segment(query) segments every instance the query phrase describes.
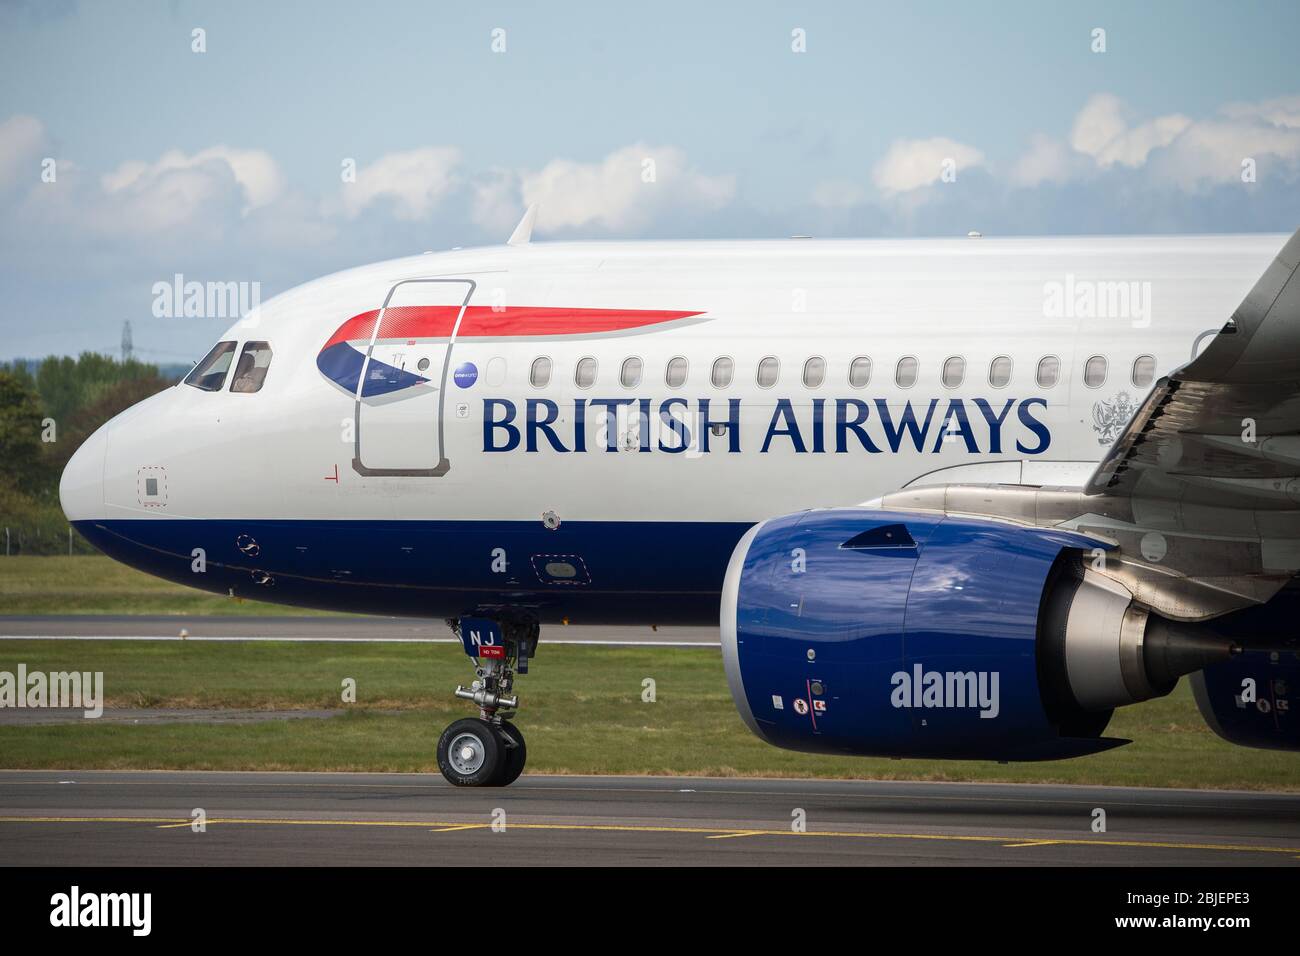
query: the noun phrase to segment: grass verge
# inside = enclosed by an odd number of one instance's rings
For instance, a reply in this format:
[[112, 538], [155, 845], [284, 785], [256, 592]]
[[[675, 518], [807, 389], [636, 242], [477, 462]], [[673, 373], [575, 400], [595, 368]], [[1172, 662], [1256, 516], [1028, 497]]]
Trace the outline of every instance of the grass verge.
[[[472, 710], [449, 695], [456, 682], [467, 680], [468, 666], [456, 647], [369, 643], [346, 644], [0, 641], [0, 670], [14, 671], [20, 661], [31, 671], [103, 671], [108, 706], [252, 708], [338, 708], [344, 678], [356, 680], [357, 700], [342, 717], [243, 724], [117, 724], [87, 720], [68, 725], [0, 726], [0, 764], [9, 768], [437, 771], [433, 748], [445, 723]], [[1119, 710], [1107, 733], [1136, 740], [1125, 748], [1071, 761], [1029, 764], [824, 757], [781, 751], [760, 741], [742, 725], [730, 698], [717, 649], [543, 646], [533, 672], [518, 681], [531, 771], [560, 773], [683, 774], [970, 781], [992, 781], [1300, 790], [1300, 763], [1293, 754], [1239, 748], [1223, 742], [1204, 726], [1185, 683], [1170, 697]], [[657, 702], [641, 702], [642, 679], [656, 679]]]
[[208, 615], [286, 615], [301, 616], [330, 614], [308, 609], [233, 598], [183, 586], [144, 573], [102, 555], [56, 556], [24, 556], [0, 557], [0, 615], [129, 614]]

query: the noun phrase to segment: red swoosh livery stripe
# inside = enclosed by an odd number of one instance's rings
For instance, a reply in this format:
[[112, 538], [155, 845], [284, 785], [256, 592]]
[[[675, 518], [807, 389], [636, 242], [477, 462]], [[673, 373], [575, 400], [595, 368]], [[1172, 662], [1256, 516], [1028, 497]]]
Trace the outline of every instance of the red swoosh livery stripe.
[[[489, 306], [468, 306], [457, 338], [507, 337], [557, 335], [579, 335], [631, 330], [679, 320], [703, 313], [693, 311], [639, 310], [577, 308], [511, 307], [495, 310]], [[403, 306], [386, 309], [377, 339], [449, 338], [459, 312], [459, 306]], [[379, 309], [355, 315], [343, 323], [325, 344], [321, 351], [344, 340], [370, 340]]]

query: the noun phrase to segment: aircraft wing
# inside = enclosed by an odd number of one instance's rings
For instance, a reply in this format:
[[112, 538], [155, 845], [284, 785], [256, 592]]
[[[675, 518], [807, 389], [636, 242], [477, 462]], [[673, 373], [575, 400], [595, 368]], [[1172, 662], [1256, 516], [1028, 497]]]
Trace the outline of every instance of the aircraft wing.
[[1237, 508], [1263, 512], [1294, 510], [1300, 503], [1300, 347], [1300, 229], [1291, 238], [1214, 339], [1200, 355], [1159, 382], [1086, 484], [1086, 494], [1147, 499], [1216, 508]]
[[[1160, 381], [1083, 487], [941, 484], [904, 488], [871, 504], [898, 512], [937, 511], [954, 516], [991, 516], [1109, 541], [1110, 550], [1095, 549], [1079, 566], [1085, 579], [1116, 592], [1144, 622], [1134, 643], [1148, 648], [1145, 629], [1151, 620], [1179, 631], [1170, 642], [1180, 655], [1209, 638], [1231, 638], [1237, 646], [1226, 660], [1185, 659], [1177, 671], [1190, 675], [1195, 699], [1210, 727], [1222, 738], [1244, 746], [1300, 752], [1300, 643], [1294, 623], [1300, 611], [1300, 327], [1300, 233], [1296, 231], [1205, 351]], [[1082, 609], [1077, 617], [1080, 632], [1094, 635], [1107, 629], [1102, 616]], [[1122, 659], [1125, 637], [1106, 645], [1093, 661]], [[1092, 666], [1077, 658], [1065, 666], [1069, 685]], [[1147, 658], [1130, 673], [1154, 673]], [[1053, 644], [1041, 645], [1047, 661]]]
[[1300, 234], [1297, 230], [1204, 352], [1160, 381], [1082, 488], [941, 485], [910, 487], [879, 499], [881, 506], [997, 516], [1104, 537], [1115, 544], [1106, 573], [1127, 586], [1144, 605], [1174, 620], [1203, 620], [1268, 601], [1295, 579], [1300, 567]]

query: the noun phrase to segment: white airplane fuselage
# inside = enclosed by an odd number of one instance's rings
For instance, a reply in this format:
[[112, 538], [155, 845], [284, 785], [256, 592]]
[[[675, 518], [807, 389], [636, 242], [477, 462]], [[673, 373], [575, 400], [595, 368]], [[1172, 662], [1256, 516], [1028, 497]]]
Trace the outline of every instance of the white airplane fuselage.
[[257, 391], [232, 390], [234, 366], [215, 391], [180, 383], [116, 417], [75, 453], [60, 492], [69, 519], [102, 550], [150, 572], [212, 591], [300, 605], [381, 613], [452, 617], [506, 606], [526, 609], [544, 622], [714, 623], [728, 555], [754, 522], [802, 509], [859, 503], [919, 481], [1081, 485], [1158, 377], [1189, 361], [1201, 335], [1217, 331], [1276, 254], [1285, 236], [546, 244], [450, 251], [379, 263], [316, 280], [266, 302], [224, 334], [238, 356], [247, 343], [263, 343], [270, 360]]

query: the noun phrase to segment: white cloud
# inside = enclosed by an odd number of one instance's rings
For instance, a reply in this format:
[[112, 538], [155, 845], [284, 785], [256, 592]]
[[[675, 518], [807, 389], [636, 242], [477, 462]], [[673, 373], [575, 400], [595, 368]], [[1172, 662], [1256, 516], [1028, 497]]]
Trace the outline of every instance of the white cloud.
[[343, 184], [341, 197], [344, 214], [354, 218], [367, 207], [381, 200], [391, 200], [393, 216], [399, 220], [417, 221], [426, 219], [457, 183], [461, 152], [456, 147], [426, 147], [412, 150], [385, 154], [369, 165], [358, 169], [355, 182]]
[[473, 224], [491, 235], [508, 234], [529, 203], [542, 204], [541, 223], [544, 230], [595, 227], [624, 232], [641, 229], [670, 211], [717, 211], [731, 201], [735, 192], [734, 176], [709, 176], [692, 167], [683, 151], [675, 147], [657, 147], [635, 144], [616, 150], [595, 163], [556, 159], [535, 170], [492, 167], [476, 174], [461, 167], [461, 151], [452, 147], [430, 147], [386, 155], [358, 171], [356, 183], [344, 185], [341, 194], [341, 213], [350, 218], [384, 198], [392, 201], [394, 218], [411, 221], [424, 221], [457, 190], [463, 192], [464, 208]]
[[1224, 107], [1218, 116], [1195, 120], [1179, 114], [1168, 114], [1144, 121], [1134, 121], [1122, 100], [1108, 93], [1092, 96], [1074, 118], [1068, 145], [1039, 135], [1033, 138], [1029, 150], [1012, 166], [1011, 181], [1022, 186], [1077, 180], [1118, 166], [1138, 171], [1157, 185], [1171, 185], [1188, 192], [1219, 184], [1240, 182], [1243, 160], [1250, 158], [1262, 167], [1270, 161], [1294, 174], [1300, 166], [1300, 96], [1278, 98], [1255, 103], [1237, 103]]
[[35, 202], [54, 214], [65, 216], [73, 228], [80, 216], [83, 231], [116, 239], [132, 236], [185, 233], [189, 240], [197, 239], [200, 234], [217, 235], [229, 217], [238, 218], [247, 201], [228, 165], [214, 161], [195, 165], [164, 165], [156, 169], [145, 164], [125, 163], [111, 174], [101, 177], [98, 190], [88, 182], [69, 183], [69, 188], [42, 192], [33, 196]]
[[97, 241], [125, 257], [163, 259], [202, 247], [240, 249], [252, 255], [321, 244], [338, 235], [343, 224], [373, 210], [366, 229], [422, 243], [436, 213], [436, 233], [458, 243], [506, 237], [530, 201], [543, 204], [542, 229], [598, 228], [632, 235], [648, 226], [716, 212], [733, 201], [735, 177], [709, 175], [694, 167], [679, 147], [632, 144], [589, 164], [560, 158], [533, 169], [466, 170], [458, 147], [432, 146], [385, 154], [357, 171], [356, 180], [319, 199], [289, 189], [280, 167], [266, 151], [217, 145], [191, 153], [171, 149], [155, 159], [127, 160], [104, 174], [92, 174], [60, 159], [58, 184], [40, 184], [39, 158], [47, 148], [45, 129], [37, 119], [19, 116], [0, 123], [0, 170], [15, 182], [30, 181], [5, 202], [15, 228], [60, 245]]
[[598, 162], [586, 163], [556, 158], [538, 171], [519, 174], [522, 205], [538, 202], [542, 204], [540, 220], [547, 228], [597, 226], [612, 230], [637, 230], [670, 210], [716, 211], [731, 202], [735, 194], [735, 177], [728, 175], [710, 176], [692, 167], [682, 149], [635, 144], [614, 151]]
[[197, 204], [211, 194], [216, 182], [227, 175], [237, 183], [244, 195], [244, 212], [267, 205], [279, 197], [284, 188], [284, 178], [273, 158], [262, 150], [236, 149], [219, 144], [188, 156], [179, 150], [169, 150], [154, 163], [127, 161], [101, 179], [105, 191], [110, 194], [126, 192], [145, 197], [165, 187], [173, 196], [179, 194], [187, 203]]
[[[1253, 159], [1260, 168], [1271, 160], [1280, 161], [1280, 165], [1294, 170], [1300, 162], [1300, 128], [1236, 120], [1211, 120], [1194, 124], [1164, 151], [1154, 156], [1149, 164], [1152, 175], [1188, 190], [1215, 183], [1240, 182], [1243, 160]], [[1257, 175], [1268, 175], [1268, 169], [1257, 169]]]
[[1089, 165], [1088, 161], [1063, 143], [1039, 134], [1032, 137], [1029, 150], [1014, 163], [1010, 171], [1011, 181], [1017, 186], [1032, 187], [1045, 183], [1062, 183], [1074, 178]]
[[872, 169], [872, 179], [876, 186], [887, 194], [911, 191], [940, 181], [949, 163], [955, 164], [956, 173], [984, 165], [985, 160], [982, 152], [976, 148], [944, 137], [935, 137], [921, 140], [897, 140], [892, 143], [884, 156]]
[[0, 192], [21, 186], [24, 182], [31, 183], [39, 182], [41, 152], [47, 148], [47, 136], [43, 125], [37, 118], [19, 114], [11, 117], [0, 124]]
[[1143, 166], [1152, 150], [1168, 145], [1192, 124], [1192, 120], [1180, 114], [1170, 114], [1133, 126], [1128, 124], [1122, 102], [1111, 94], [1095, 94], [1085, 105], [1076, 117], [1070, 135], [1070, 144], [1077, 151], [1093, 157], [1099, 166], [1105, 168], [1117, 163], [1132, 167]]
[[495, 167], [475, 180], [471, 186], [472, 196], [470, 215], [473, 221], [487, 232], [499, 235], [504, 239], [522, 217], [525, 207], [521, 198], [518, 177], [511, 171]]
[[1257, 103], [1238, 103], [1230, 104], [1221, 110], [1222, 114], [1230, 119], [1245, 120], [1257, 120], [1272, 126], [1292, 128], [1300, 128], [1300, 94], [1267, 100]]
[[286, 178], [267, 151], [216, 145], [191, 153], [170, 149], [154, 159], [126, 161], [105, 173], [93, 173], [67, 158], [57, 157], [56, 179], [43, 181], [40, 160], [51, 152], [48, 135], [38, 119], [17, 115], [0, 123], [0, 197], [9, 238], [21, 236], [21, 252], [36, 259], [73, 251], [103, 264], [111, 260], [142, 264], [200, 255], [264, 257], [267, 252], [296, 251], [329, 241], [335, 226], [320, 215], [316, 203], [286, 188]]

